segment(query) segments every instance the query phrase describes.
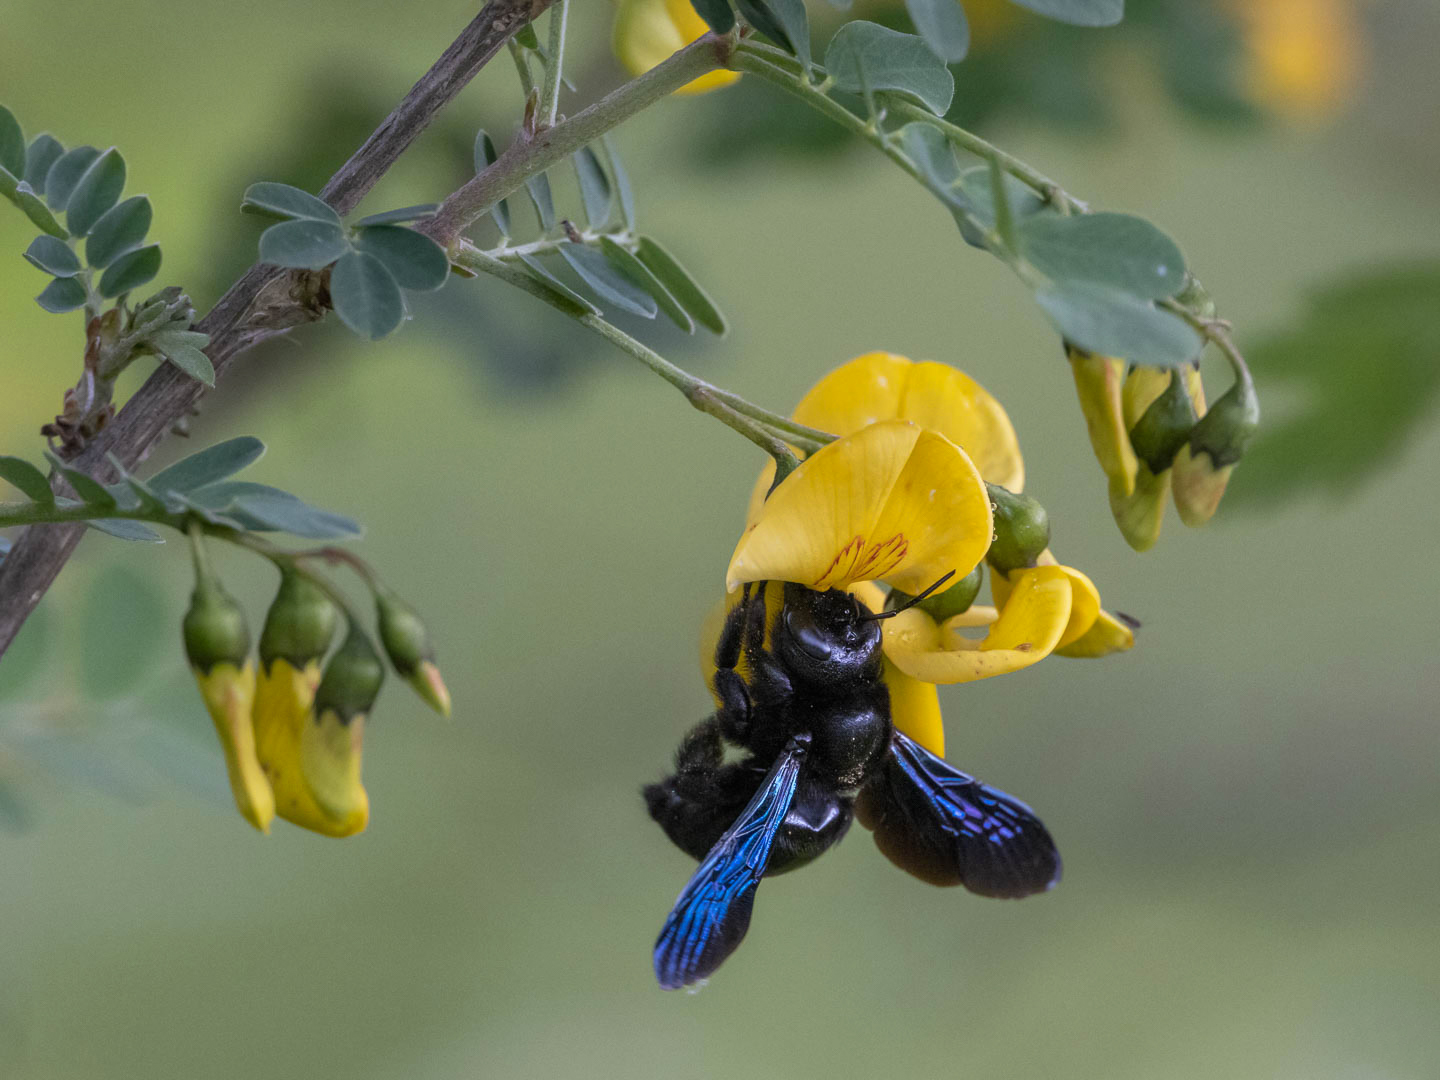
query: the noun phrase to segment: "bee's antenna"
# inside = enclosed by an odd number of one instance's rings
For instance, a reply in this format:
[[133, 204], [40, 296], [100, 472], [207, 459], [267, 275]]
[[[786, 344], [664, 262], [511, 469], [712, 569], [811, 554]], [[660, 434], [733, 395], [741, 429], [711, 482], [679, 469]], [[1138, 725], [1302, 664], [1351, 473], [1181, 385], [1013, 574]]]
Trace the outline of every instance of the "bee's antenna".
[[916, 605], [932, 594], [956, 574], [952, 569], [919, 594], [912, 597], [902, 605], [892, 610], [861, 616], [861, 621], [877, 621], [891, 618]]

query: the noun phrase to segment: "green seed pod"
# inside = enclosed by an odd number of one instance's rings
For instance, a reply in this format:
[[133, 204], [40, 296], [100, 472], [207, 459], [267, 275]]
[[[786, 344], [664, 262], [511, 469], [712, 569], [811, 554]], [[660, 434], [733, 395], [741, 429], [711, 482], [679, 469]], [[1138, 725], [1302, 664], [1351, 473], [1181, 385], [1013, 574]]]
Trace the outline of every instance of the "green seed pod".
[[336, 606], [319, 586], [294, 569], [284, 569], [279, 589], [267, 616], [260, 640], [259, 653], [262, 665], [268, 668], [274, 660], [282, 658], [299, 668], [323, 655], [334, 637], [338, 616]]
[[314, 700], [313, 710], [316, 718], [333, 711], [344, 723], [357, 716], [368, 714], [384, 681], [385, 674], [382, 662], [367, 634], [353, 622], [345, 639], [328, 662]]
[[[949, 587], [928, 597], [916, 606], [927, 613], [938, 623], [969, 610], [979, 593], [983, 580], [983, 564], [979, 564], [968, 575]], [[887, 610], [894, 610], [907, 604], [912, 598], [909, 594], [896, 590], [892, 590], [885, 605]]]
[[250, 648], [250, 635], [243, 610], [215, 579], [203, 577], [197, 580], [190, 606], [183, 619], [182, 634], [187, 657], [192, 668], [207, 674], [216, 664], [229, 662], [239, 668], [245, 664]]
[[1030, 496], [1014, 493], [991, 483], [988, 488], [993, 509], [995, 534], [986, 558], [995, 570], [1007, 575], [1013, 570], [1035, 566], [1039, 557], [1049, 545], [1050, 531], [1047, 512], [1039, 502]]
[[1170, 381], [1165, 390], [1143, 413], [1130, 431], [1130, 441], [1138, 459], [1148, 466], [1152, 474], [1159, 476], [1171, 467], [1176, 454], [1189, 438], [1196, 425], [1196, 412], [1180, 370], [1171, 373]]

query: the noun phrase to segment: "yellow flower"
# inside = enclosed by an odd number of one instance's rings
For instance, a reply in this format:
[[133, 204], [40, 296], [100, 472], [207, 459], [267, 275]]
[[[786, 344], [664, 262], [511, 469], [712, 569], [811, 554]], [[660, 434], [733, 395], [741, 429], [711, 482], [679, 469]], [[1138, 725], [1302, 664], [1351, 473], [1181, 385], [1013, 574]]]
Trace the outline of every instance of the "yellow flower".
[[1329, 114], [1341, 107], [1354, 90], [1364, 64], [1362, 35], [1353, 0], [1228, 0], [1239, 21], [1247, 55], [1244, 78], [1253, 100], [1293, 116], [1312, 117]]
[[253, 662], [247, 659], [241, 667], [229, 661], [217, 663], [207, 672], [194, 667], [195, 678], [222, 745], [230, 784], [237, 808], [245, 819], [260, 831], [268, 833], [275, 813], [274, 797], [257, 757], [252, 717], [256, 680]]
[[[1109, 488], [1109, 498], [1113, 516], [1127, 542], [1137, 551], [1146, 551], [1157, 542], [1163, 522], [1166, 502], [1171, 493], [1172, 471], [1177, 452], [1172, 448], [1162, 459], [1150, 458], [1144, 452], [1137, 452], [1137, 467], [1134, 482], [1128, 493], [1112, 479]], [[1136, 367], [1126, 376], [1122, 391], [1122, 408], [1125, 427], [1130, 433], [1130, 445], [1135, 445], [1137, 425], [1154, 404], [1160, 400], [1172, 383], [1172, 370]], [[1193, 427], [1196, 418], [1205, 416], [1206, 404], [1198, 366], [1185, 365], [1182, 386], [1189, 399], [1188, 417], [1176, 421]], [[1180, 439], [1189, 432], [1174, 432]]]
[[318, 658], [297, 667], [281, 656], [261, 668], [256, 694], [254, 713], [258, 757], [274, 793], [277, 814], [292, 823], [327, 836], [346, 837], [362, 831], [368, 822], [368, 800], [359, 781], [360, 755], [358, 738], [364, 727], [356, 728], [353, 742], [340, 732], [338, 718], [329, 710], [317, 719], [312, 706], [322, 676]]
[[1122, 405], [1122, 387], [1125, 381], [1126, 365], [1123, 360], [1088, 353], [1068, 344], [1066, 349], [1072, 368], [1079, 400], [1094, 453], [1109, 481], [1111, 490], [1128, 497], [1134, 493], [1138, 463], [1130, 443]]
[[[616, 56], [630, 73], [637, 76], [657, 66], [678, 50], [708, 33], [709, 29], [688, 0], [620, 0], [613, 33], [613, 46]], [[720, 69], [701, 76], [675, 91], [681, 94], [702, 93], [732, 84], [740, 77], [738, 72]]]
[[727, 592], [748, 581], [777, 580], [796, 582], [817, 590], [844, 588], [858, 581], [882, 580], [906, 592], [919, 593], [950, 571], [962, 577], [976, 567], [989, 545], [992, 526], [990, 501], [980, 474], [965, 452], [941, 435], [900, 419], [871, 424], [820, 449], [774, 489], [737, 545], [727, 573]]

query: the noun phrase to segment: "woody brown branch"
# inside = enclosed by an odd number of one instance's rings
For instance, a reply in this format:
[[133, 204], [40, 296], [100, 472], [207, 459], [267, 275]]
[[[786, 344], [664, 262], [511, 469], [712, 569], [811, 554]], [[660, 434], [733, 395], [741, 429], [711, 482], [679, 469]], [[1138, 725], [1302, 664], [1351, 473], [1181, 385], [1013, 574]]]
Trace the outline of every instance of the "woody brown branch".
[[[399, 104], [325, 186], [320, 195], [343, 216], [355, 207], [433, 119], [521, 27], [540, 15], [554, 0], [491, 0]], [[195, 328], [212, 338], [206, 352], [220, 381], [237, 358], [264, 341], [324, 315], [322, 278], [308, 272], [290, 272], [258, 263], [240, 277]], [[142, 462], [178, 421], [189, 414], [205, 388], [170, 365], [162, 365], [74, 460], [76, 468], [102, 479], [114, 478], [107, 456], [111, 454], [130, 470]], [[53, 582], [85, 532], [84, 525], [34, 525], [23, 533], [0, 567], [0, 657]], [[64, 481], [55, 477], [51, 485], [61, 493]]]

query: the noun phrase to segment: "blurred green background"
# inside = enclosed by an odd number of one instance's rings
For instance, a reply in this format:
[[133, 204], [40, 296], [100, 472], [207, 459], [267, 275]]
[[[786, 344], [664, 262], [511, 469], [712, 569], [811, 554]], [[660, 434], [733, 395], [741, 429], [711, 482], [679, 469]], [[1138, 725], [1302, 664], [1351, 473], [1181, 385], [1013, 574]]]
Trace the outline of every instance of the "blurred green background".
[[[837, 362], [873, 348], [957, 363], [1001, 397], [1021, 433], [1032, 490], [1051, 510], [1056, 548], [1145, 626], [1134, 652], [1098, 663], [1056, 659], [1009, 677], [944, 691], [951, 760], [1034, 804], [1062, 845], [1067, 877], [1052, 895], [1008, 905], [916, 883], [881, 858], [863, 829], [806, 872], [765, 883], [747, 943], [700, 995], [664, 995], [649, 972], [652, 938], [693, 866], [644, 816], [637, 787], [663, 773], [680, 733], [708, 710], [693, 637], [718, 592], [758, 461], [752, 447], [685, 406], [670, 389], [498, 283], [453, 281], [394, 338], [371, 347], [328, 325], [254, 353], [194, 420], [195, 442], [255, 432], [272, 447], [255, 474], [367, 522], [363, 551], [429, 619], [458, 708], [439, 722], [397, 683], [385, 690], [366, 736], [371, 828], [342, 844], [283, 826], [261, 839], [230, 809], [219, 752], [178, 648], [189, 571], [182, 546], [140, 549], [93, 535], [0, 668], [0, 1076], [11, 1079], [908, 1076], [1405, 1080], [1437, 1075], [1440, 992], [1437, 598], [1436, 259], [1440, 252], [1435, 5], [1314, 3], [1308, 23], [1342, 35], [1310, 47], [1311, 91], [1284, 96], [1257, 83], [1240, 24], [1166, 25], [1164, 3], [1135, 3], [1133, 26], [1088, 34], [1021, 18], [961, 65], [961, 104], [994, 137], [1100, 206], [1142, 213], [1173, 233], [1253, 354], [1269, 424], [1212, 528], [1187, 533], [1172, 516], [1158, 549], [1136, 557], [1114, 529], [1057, 343], [1025, 293], [994, 261], [961, 246], [947, 215], [878, 156], [795, 126], [760, 87], [663, 103], [617, 134], [638, 190], [642, 220], [711, 287], [735, 326], [720, 344], [642, 327], [646, 339], [721, 384], [783, 409]], [[262, 177], [317, 187], [473, 14], [473, 4], [257, 0], [241, 8], [160, 0], [6, 0], [0, 19], [0, 97], [32, 132], [123, 148], [134, 190], [151, 194], [167, 269], [205, 307], [251, 258], [259, 226], [235, 213], [244, 185]], [[18, 257], [34, 230], [8, 212], [0, 222], [0, 450], [39, 459], [37, 431], [79, 370], [79, 319], [43, 314], [30, 299], [45, 280]], [[515, 118], [514, 71], [500, 57], [365, 204], [372, 210], [439, 197], [463, 176], [475, 126], [508, 133]], [[577, 5], [577, 102], [615, 85], [606, 4]], [[225, 574], [258, 623], [274, 583], [249, 559], [226, 559]], [[1044, 103], [1085, 99], [1096, 107], [1068, 114]]]

